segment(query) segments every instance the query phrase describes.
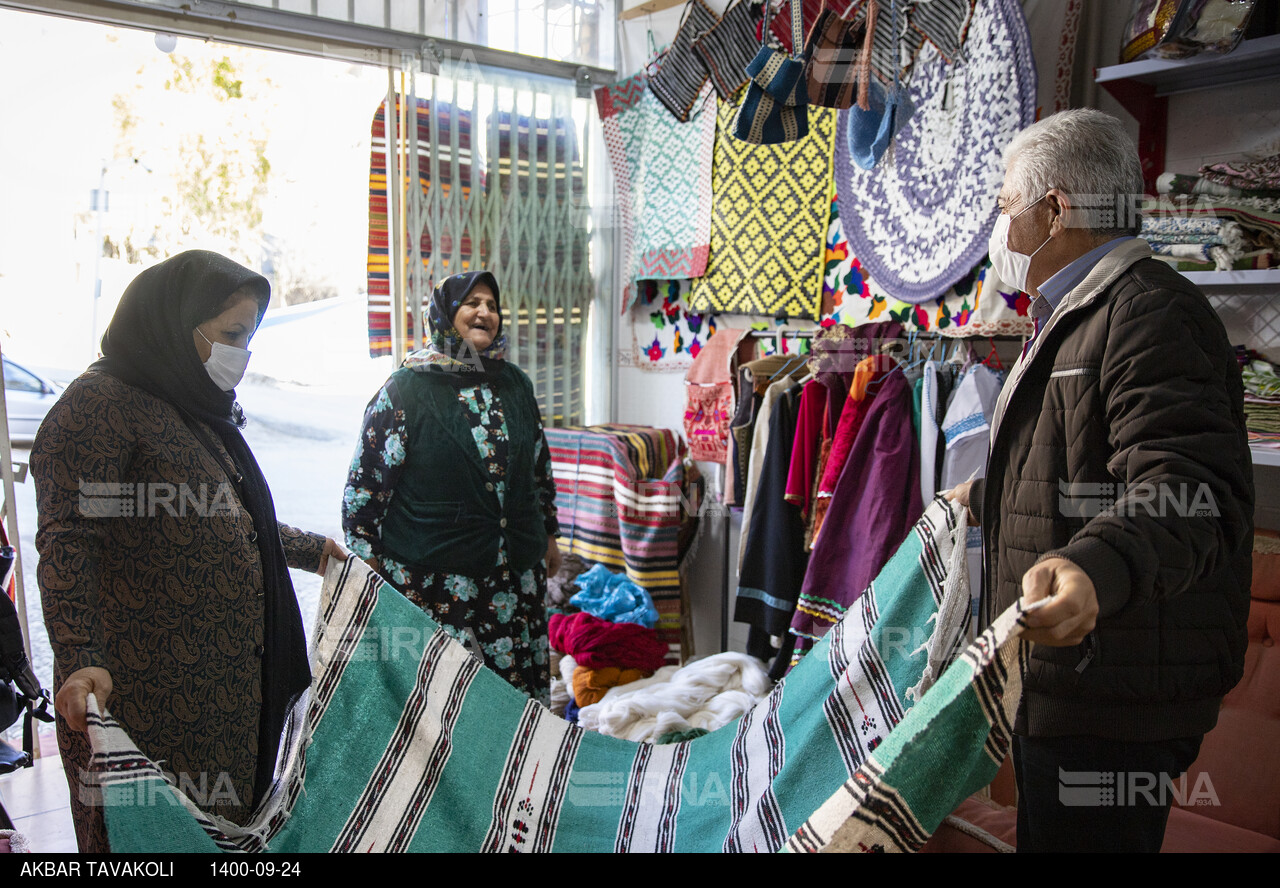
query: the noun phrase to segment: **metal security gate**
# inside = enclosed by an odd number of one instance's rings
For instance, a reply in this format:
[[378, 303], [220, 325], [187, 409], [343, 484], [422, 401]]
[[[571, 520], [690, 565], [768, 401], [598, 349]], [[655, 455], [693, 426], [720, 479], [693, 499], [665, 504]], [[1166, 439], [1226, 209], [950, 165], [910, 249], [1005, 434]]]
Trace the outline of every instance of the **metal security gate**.
[[[373, 121], [370, 192], [370, 353], [401, 356], [423, 345], [422, 309], [436, 281], [458, 272], [487, 267], [499, 281], [512, 359], [531, 377], [547, 424], [581, 424], [584, 408], [582, 368], [585, 326], [594, 289], [590, 266], [590, 209], [586, 192], [589, 108], [566, 83], [521, 80], [468, 66], [452, 73], [418, 77], [402, 72], [401, 87], [383, 103]], [[397, 292], [404, 293], [404, 318], [390, 310]], [[394, 257], [396, 237], [405, 247], [400, 263]], [[399, 177], [404, 186], [399, 194], [385, 186]]]

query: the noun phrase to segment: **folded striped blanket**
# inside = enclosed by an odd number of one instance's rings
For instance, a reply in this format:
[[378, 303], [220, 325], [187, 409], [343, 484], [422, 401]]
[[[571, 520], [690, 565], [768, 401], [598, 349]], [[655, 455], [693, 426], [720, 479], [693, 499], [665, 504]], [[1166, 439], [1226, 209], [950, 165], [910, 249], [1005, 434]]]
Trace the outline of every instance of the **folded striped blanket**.
[[683, 446], [671, 431], [639, 426], [614, 425], [585, 428], [547, 428], [546, 432], [556, 486], [561, 548], [589, 563], [625, 571], [628, 577], [648, 592], [659, 616], [655, 627], [661, 640], [670, 646], [670, 662], [679, 662], [685, 621], [681, 601], [678, 542], [679, 529], [690, 513], [686, 510]]
[[520, 695], [360, 562], [332, 563], [325, 580], [312, 649], [313, 686], [284, 752], [280, 780], [249, 824], [240, 827], [200, 812], [193, 797], [166, 783], [157, 764], [145, 759], [114, 720], [90, 701], [90, 738], [113, 852], [244, 851], [760, 851], [825, 849], [915, 850], [960, 801], [989, 782], [1007, 751], [1012, 711], [1020, 697], [1022, 652], [1016, 605], [956, 658], [929, 689], [928, 667], [955, 649], [955, 639], [933, 633], [954, 591], [965, 589], [955, 572], [959, 515], [947, 502], [936, 499], [903, 545], [849, 613], [790, 675], [743, 717], [702, 737], [666, 745], [637, 744], [585, 731]]

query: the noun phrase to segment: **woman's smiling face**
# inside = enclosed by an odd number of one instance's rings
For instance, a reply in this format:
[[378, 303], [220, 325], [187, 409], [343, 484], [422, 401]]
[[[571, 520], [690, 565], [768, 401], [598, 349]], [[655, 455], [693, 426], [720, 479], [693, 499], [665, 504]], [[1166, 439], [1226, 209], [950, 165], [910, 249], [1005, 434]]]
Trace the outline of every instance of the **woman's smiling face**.
[[457, 310], [452, 324], [460, 337], [478, 351], [482, 351], [490, 346], [496, 337], [500, 326], [500, 317], [496, 298], [487, 284], [479, 283], [469, 292]]

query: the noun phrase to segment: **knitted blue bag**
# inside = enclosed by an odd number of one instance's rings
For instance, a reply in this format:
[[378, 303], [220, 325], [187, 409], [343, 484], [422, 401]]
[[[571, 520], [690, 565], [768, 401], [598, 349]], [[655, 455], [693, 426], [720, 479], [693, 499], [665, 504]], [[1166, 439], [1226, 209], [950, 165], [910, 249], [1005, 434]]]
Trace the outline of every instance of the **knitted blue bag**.
[[851, 107], [848, 115], [847, 134], [850, 157], [862, 169], [869, 170], [875, 167], [887, 149], [892, 140], [914, 113], [914, 107], [909, 98], [906, 90], [895, 83], [893, 90], [888, 90], [872, 77], [869, 83], [869, 109], [865, 110], [856, 105]]
[[[867, 96], [867, 107], [862, 107], [861, 102], [853, 104], [848, 114], [846, 135], [851, 159], [862, 169], [870, 170], [879, 162], [892, 140], [914, 113], [914, 106], [899, 80], [899, 67], [895, 63], [893, 85], [888, 91], [865, 67], [863, 74]], [[893, 0], [892, 11], [891, 34], [898, 35], [897, 13], [898, 0]]]
[[793, 45], [798, 53], [795, 57], [766, 45], [768, 27], [762, 27], [762, 46], [745, 70], [750, 78], [745, 96], [735, 118], [733, 133], [737, 138], [755, 144], [776, 144], [801, 139], [808, 134], [807, 104], [808, 99], [801, 29], [802, 3], [798, 0], [791, 0]]

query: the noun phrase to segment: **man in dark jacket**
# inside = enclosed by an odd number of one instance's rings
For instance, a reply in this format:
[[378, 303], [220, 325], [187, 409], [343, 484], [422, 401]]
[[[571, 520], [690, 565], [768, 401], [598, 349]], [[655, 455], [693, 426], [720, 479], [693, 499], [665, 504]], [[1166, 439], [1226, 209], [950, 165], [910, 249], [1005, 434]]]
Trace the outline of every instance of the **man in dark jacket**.
[[1178, 778], [1196, 757], [1203, 735], [1215, 725], [1221, 699], [1242, 677], [1251, 573], [1253, 473], [1244, 424], [1241, 373], [1222, 323], [1199, 289], [1152, 255], [1129, 208], [1142, 187], [1136, 150], [1117, 119], [1084, 108], [1054, 115], [1023, 130], [1008, 147], [998, 223], [991, 239], [992, 263], [1003, 280], [1032, 294], [1036, 332], [1012, 370], [996, 405], [986, 479], [952, 492], [984, 527], [984, 617], [988, 620], [1019, 598], [1052, 601], [1027, 616], [1026, 640], [1034, 642], [1015, 728], [1014, 762], [1019, 792], [1018, 849], [1023, 850], [1159, 850]]

